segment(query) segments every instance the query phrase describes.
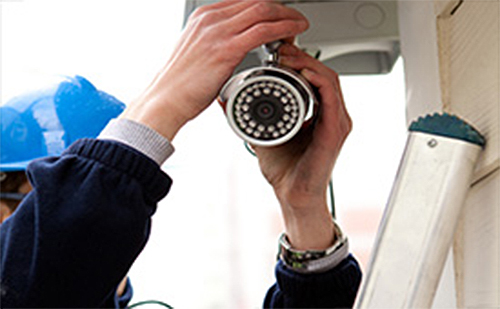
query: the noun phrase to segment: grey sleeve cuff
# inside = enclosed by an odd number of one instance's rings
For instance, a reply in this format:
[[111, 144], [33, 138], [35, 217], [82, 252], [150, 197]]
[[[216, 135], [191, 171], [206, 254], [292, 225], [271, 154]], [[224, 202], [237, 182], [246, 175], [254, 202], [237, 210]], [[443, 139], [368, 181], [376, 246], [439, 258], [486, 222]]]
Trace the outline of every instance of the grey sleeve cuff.
[[125, 119], [112, 119], [97, 138], [102, 140], [106, 139], [120, 142], [139, 151], [154, 161], [161, 166], [173, 153], [175, 149], [169, 140], [151, 128], [147, 126], [131, 120]]
[[349, 249], [348, 240], [346, 239], [335, 251], [328, 255], [313, 262], [309, 269], [305, 270], [294, 270], [300, 273], [306, 274], [311, 273], [320, 273], [325, 272], [332, 269], [338, 265], [345, 259], [349, 256]]

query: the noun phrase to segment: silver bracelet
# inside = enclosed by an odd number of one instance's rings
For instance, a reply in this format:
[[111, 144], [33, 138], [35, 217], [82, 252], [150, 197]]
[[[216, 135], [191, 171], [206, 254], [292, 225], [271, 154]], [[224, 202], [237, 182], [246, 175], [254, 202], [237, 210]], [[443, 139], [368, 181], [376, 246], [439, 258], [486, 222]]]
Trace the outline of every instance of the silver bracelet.
[[305, 250], [305, 251], [293, 249], [285, 233], [281, 235], [279, 240], [280, 250], [279, 257], [288, 268], [300, 273], [317, 273], [326, 271], [335, 267], [349, 255], [348, 240], [336, 222], [334, 222], [337, 238], [334, 244], [325, 250]]

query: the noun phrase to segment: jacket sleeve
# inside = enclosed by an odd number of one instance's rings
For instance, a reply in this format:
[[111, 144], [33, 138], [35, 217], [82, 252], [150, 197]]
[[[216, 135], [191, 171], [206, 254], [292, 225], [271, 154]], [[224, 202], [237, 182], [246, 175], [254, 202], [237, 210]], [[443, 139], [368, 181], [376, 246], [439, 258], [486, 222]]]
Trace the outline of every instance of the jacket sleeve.
[[1, 267], [0, 288], [2, 307], [95, 308], [105, 306], [105, 301], [113, 297], [117, 287], [148, 240], [150, 229], [151, 217], [155, 211], [157, 202], [167, 194], [172, 180], [163, 173], [158, 165], [137, 151], [118, 142], [99, 140], [84, 139], [76, 142], [59, 157], [37, 160], [30, 164], [27, 171], [33, 190], [22, 203], [14, 214], [2, 224], [0, 232]]
[[350, 255], [334, 268], [326, 272], [317, 274], [300, 274], [286, 267], [280, 259], [276, 267], [276, 282], [268, 291], [264, 303], [264, 308], [352, 308], [361, 280], [361, 271], [359, 265], [352, 255]]

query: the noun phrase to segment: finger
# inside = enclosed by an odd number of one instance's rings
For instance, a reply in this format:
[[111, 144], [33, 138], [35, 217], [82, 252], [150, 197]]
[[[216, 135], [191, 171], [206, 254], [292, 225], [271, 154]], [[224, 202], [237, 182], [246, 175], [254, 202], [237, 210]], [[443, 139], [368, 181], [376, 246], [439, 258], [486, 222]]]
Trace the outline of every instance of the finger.
[[305, 68], [308, 68], [321, 74], [327, 76], [332, 79], [337, 80], [339, 75], [334, 71], [328, 67], [319, 60], [315, 58], [303, 51], [297, 47], [286, 44], [280, 49], [280, 64], [287, 67], [300, 71]]
[[309, 24], [300, 20], [284, 20], [281, 21], [261, 23], [254, 26], [239, 35], [234, 39], [233, 44], [235, 44], [235, 48], [239, 48], [244, 50], [249, 51], [259, 46], [270, 42], [284, 39], [296, 36], [305, 31]]
[[323, 103], [330, 104], [333, 102], [338, 103], [339, 99], [336, 88], [331, 81], [323, 75], [317, 73], [308, 68], [302, 70], [301, 74], [307, 79], [310, 84], [317, 88], [321, 96], [321, 100]]
[[[225, 9], [230, 9], [226, 11], [225, 10], [225, 14], [229, 14], [233, 13], [237, 11], [253, 5], [250, 1], [243, 1], [227, 0], [216, 2], [216, 3], [204, 5], [197, 8], [193, 12], [190, 16], [190, 19], [195, 19], [199, 17], [207, 14], [211, 12], [219, 12]], [[230, 17], [232, 15], [226, 15], [226, 17]]]
[[[212, 4], [199, 7], [192, 13], [179, 41], [181, 44], [176, 49], [181, 53], [186, 52], [186, 49], [190, 48], [195, 40], [202, 34], [206, 39], [215, 43], [215, 40], [224, 40], [224, 35], [229, 32], [223, 27], [213, 27], [233, 17], [233, 15], [256, 4], [251, 1], [242, 1], [226, 0]], [[206, 31], [210, 29], [212, 31]]]
[[[197, 36], [200, 30], [209, 28], [214, 25], [230, 18], [235, 14], [255, 4], [249, 1], [243, 1], [225, 0], [212, 4], [200, 6], [193, 12], [191, 14], [181, 37], [180, 42], [184, 42], [184, 44], [190, 44], [189, 38]], [[221, 38], [220, 34], [216, 37]], [[182, 46], [183, 49], [186, 46]]]
[[328, 67], [323, 63], [300, 49], [296, 45], [284, 44], [280, 48], [280, 64], [288, 67], [298, 71], [301, 71], [305, 69], [309, 69], [327, 77], [333, 82], [343, 101], [343, 96], [342, 91], [340, 86], [340, 82], [339, 75], [333, 70]]
[[234, 34], [241, 33], [261, 23], [270, 22], [290, 20], [293, 21], [301, 21], [307, 24], [309, 23], [303, 14], [296, 10], [271, 1], [249, 1], [245, 2], [253, 4], [236, 14], [225, 22], [224, 25], [227, 29], [231, 29]]
[[279, 50], [280, 56], [297, 56], [299, 55], [301, 50], [295, 45], [293, 44], [284, 44], [282, 45], [281, 45]]
[[320, 118], [318, 122], [318, 127], [319, 131], [327, 132], [328, 136], [332, 137], [337, 136], [347, 136], [352, 127], [352, 122], [347, 111], [340, 89], [330, 79], [323, 75], [317, 73], [308, 69], [303, 69], [302, 74], [311, 84], [317, 88], [321, 98], [321, 111]]
[[283, 39], [283, 42], [287, 44], [284, 45], [293, 44], [294, 44], [296, 39], [295, 35], [294, 37], [290, 37]]

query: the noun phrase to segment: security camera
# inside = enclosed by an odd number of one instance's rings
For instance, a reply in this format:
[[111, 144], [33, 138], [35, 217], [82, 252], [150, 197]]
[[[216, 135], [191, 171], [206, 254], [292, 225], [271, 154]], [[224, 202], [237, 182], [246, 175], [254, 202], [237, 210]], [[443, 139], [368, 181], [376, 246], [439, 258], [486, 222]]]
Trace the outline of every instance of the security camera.
[[273, 42], [263, 46], [267, 57], [261, 66], [248, 69], [232, 77], [224, 86], [219, 96], [219, 101], [225, 110], [225, 114], [229, 124], [236, 134], [251, 145], [260, 146], [275, 146], [285, 143], [295, 136], [307, 120], [313, 116], [314, 105], [318, 103], [313, 89], [306, 79], [296, 71], [279, 65], [278, 56], [278, 49], [281, 42]]

